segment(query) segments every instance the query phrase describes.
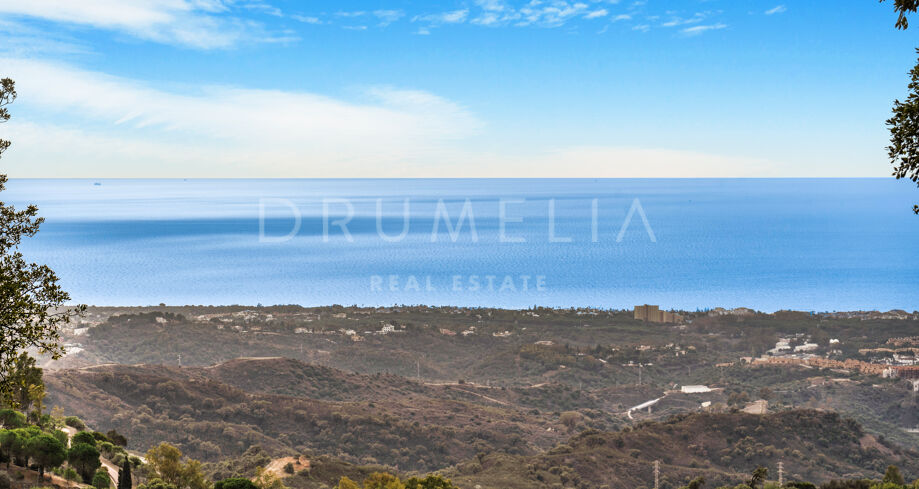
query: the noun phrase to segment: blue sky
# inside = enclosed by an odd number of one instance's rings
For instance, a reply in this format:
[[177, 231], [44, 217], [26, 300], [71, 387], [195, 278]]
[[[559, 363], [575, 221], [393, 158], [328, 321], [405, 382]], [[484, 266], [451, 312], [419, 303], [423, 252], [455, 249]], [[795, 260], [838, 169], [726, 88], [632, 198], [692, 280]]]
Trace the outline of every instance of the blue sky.
[[546, 177], [889, 176], [884, 123], [892, 100], [905, 94], [906, 73], [915, 61], [916, 31], [895, 31], [892, 4], [865, 0], [836, 3], [756, 1], [471, 0], [439, 3], [403, 1], [303, 2], [269, 0], [0, 0], [0, 75], [15, 77], [21, 98], [12, 106], [13, 120], [0, 127], [0, 136], [15, 142], [3, 159], [3, 170], [14, 177], [364, 177], [542, 176]]

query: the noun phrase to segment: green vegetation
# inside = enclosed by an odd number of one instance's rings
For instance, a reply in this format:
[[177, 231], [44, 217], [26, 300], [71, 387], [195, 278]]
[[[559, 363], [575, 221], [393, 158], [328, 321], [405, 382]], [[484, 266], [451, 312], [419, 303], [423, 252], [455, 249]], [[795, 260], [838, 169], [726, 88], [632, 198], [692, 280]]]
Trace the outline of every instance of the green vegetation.
[[39, 478], [43, 478], [45, 469], [58, 467], [68, 458], [68, 454], [64, 444], [57, 438], [52, 435], [43, 433], [29, 439], [27, 443], [26, 450], [33, 463], [38, 466], [39, 474]]
[[214, 489], [258, 489], [252, 481], [246, 478], [238, 477], [232, 477], [214, 483]]
[[201, 463], [193, 459], [183, 460], [181, 451], [171, 444], [164, 442], [148, 451], [145, 457], [147, 462], [146, 466], [147, 476], [151, 481], [148, 486], [155, 481], [159, 481], [177, 489], [210, 489], [211, 484], [206, 478], [203, 472]]
[[111, 480], [107, 472], [103, 469], [96, 471], [92, 478], [91, 485], [96, 489], [110, 489], [111, 485]]
[[336, 489], [445, 489], [459, 489], [450, 482], [450, 480], [446, 479], [439, 475], [428, 475], [423, 478], [413, 477], [403, 482], [398, 476], [385, 472], [374, 472], [365, 478], [360, 486], [348, 477], [342, 477], [337, 484]]
[[94, 444], [82, 443], [77, 442], [72, 444], [68, 454], [67, 460], [71, 464], [81, 477], [83, 481], [91, 481], [97, 469], [101, 466], [100, 453]]
[[[23, 238], [35, 236], [44, 219], [38, 217], [38, 208], [32, 204], [21, 211], [0, 202], [0, 226], [3, 230], [0, 243], [0, 322], [5, 329], [0, 337], [0, 396], [14, 407], [29, 408], [16, 403], [21, 399], [21, 388], [29, 389], [14, 373], [23, 373], [21, 362], [24, 349], [35, 348], [53, 358], [60, 358], [65, 352], [60, 340], [60, 328], [82, 313], [84, 306], [72, 307], [64, 306], [71, 299], [58, 283], [58, 278], [48, 266], [28, 262], [19, 251], [19, 246]], [[10, 117], [7, 107], [17, 96], [14, 81], [4, 77], [0, 82], [0, 123], [8, 121]], [[0, 140], [0, 155], [11, 145], [10, 141]], [[7, 179], [6, 175], [0, 175], [0, 191], [4, 190]], [[36, 393], [26, 393], [30, 399], [41, 398]]]

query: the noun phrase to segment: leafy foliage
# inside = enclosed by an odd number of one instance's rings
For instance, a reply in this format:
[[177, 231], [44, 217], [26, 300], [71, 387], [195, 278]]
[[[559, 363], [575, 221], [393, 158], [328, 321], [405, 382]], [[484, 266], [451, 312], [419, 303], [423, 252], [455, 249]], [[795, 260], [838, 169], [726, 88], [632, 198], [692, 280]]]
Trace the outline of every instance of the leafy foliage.
[[[18, 250], [22, 239], [34, 236], [38, 231], [43, 219], [37, 216], [38, 208], [32, 204], [22, 211], [0, 202], [0, 324], [3, 328], [3, 334], [0, 338], [0, 393], [5, 394], [13, 390], [11, 374], [20, 355], [25, 349], [33, 347], [58, 359], [64, 352], [64, 348], [60, 343], [60, 327], [68, 323], [85, 310], [85, 306], [64, 307], [71, 297], [58, 285], [58, 278], [48, 266], [27, 262]], [[5, 106], [13, 102], [16, 97], [15, 84], [10, 78], [5, 78], [0, 81], [0, 123], [9, 120], [10, 114]], [[0, 155], [10, 146], [10, 141], [0, 140]], [[0, 174], [0, 191], [4, 190], [8, 177]]]
[[27, 446], [28, 453], [34, 464], [38, 466], [39, 470], [39, 478], [43, 476], [46, 468], [52, 468], [60, 466], [67, 458], [67, 452], [65, 446], [56, 438], [49, 434], [41, 434], [29, 440]]
[[[910, 81], [908, 85], [909, 92], [905, 101], [895, 100], [892, 108], [893, 116], [886, 121], [891, 137], [888, 155], [894, 166], [893, 174], [897, 179], [906, 178], [919, 185], [919, 61], [910, 71]], [[919, 205], [914, 205], [914, 212], [919, 214]]]
[[195, 460], [182, 461], [182, 452], [176, 447], [168, 443], [164, 442], [148, 451], [146, 455], [148, 475], [152, 480], [159, 480], [178, 489], [210, 489], [210, 484], [204, 476], [201, 463]]
[[214, 489], [258, 489], [256, 485], [249, 479], [240, 477], [235, 477], [231, 478], [228, 478], [214, 483]]
[[111, 485], [111, 480], [106, 470], [102, 468], [101, 470], [97, 470], [93, 476], [91, 485], [96, 489], [110, 489]]
[[[13, 102], [17, 98], [17, 93], [15, 90], [15, 84], [13, 80], [9, 78], [0, 79], [0, 123], [8, 121], [10, 117], [8, 110], [5, 106]], [[6, 140], [0, 139], [0, 156], [10, 146], [11, 142]]]
[[[906, 15], [909, 13], [915, 13], [919, 5], [919, 1], [915, 0], [894, 0], [894, 6], [895, 10], [898, 14], [898, 18], [895, 25], [899, 29], [908, 29], [908, 21]], [[882, 3], [885, 0], [881, 0]]]
[[80, 443], [73, 443], [68, 453], [68, 461], [77, 471], [85, 482], [91, 482], [94, 472], [101, 466], [100, 453], [94, 444]]

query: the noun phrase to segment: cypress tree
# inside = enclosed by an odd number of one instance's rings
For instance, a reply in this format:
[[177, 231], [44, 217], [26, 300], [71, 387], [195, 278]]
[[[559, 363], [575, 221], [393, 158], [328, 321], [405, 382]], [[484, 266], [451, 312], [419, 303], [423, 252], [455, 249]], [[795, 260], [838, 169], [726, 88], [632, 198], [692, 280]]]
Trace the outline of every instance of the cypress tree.
[[132, 489], [131, 465], [128, 457], [125, 457], [122, 468], [119, 472], [118, 482], [117, 489]]

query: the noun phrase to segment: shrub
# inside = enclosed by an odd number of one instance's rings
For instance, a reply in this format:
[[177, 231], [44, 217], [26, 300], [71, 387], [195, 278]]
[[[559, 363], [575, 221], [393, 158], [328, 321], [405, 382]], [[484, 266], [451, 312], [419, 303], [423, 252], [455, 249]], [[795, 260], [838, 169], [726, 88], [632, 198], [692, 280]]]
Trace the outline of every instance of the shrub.
[[113, 429], [106, 433], [107, 438], [114, 444], [123, 447], [127, 446], [127, 438]]
[[254, 483], [248, 479], [239, 477], [234, 477], [232, 478], [228, 478], [214, 483], [214, 489], [257, 489]]
[[12, 409], [2, 409], [0, 412], [0, 424], [2, 424], [4, 428], [13, 429], [24, 427], [26, 424], [26, 417], [22, 413]]
[[289, 462], [284, 466], [284, 471], [289, 474], [294, 474], [294, 467], [293, 463]]
[[72, 437], [71, 445], [81, 444], [85, 444], [96, 447], [96, 440], [91, 433], [85, 431], [81, 431]]
[[7, 472], [0, 472], [0, 489], [10, 489], [11, 487], [11, 480]]
[[50, 434], [65, 446], [67, 446], [69, 438], [69, 436], [64, 432], [60, 430], [55, 430]]
[[96, 431], [94, 431], [91, 433], [94, 439], [100, 442], [110, 442], [110, 441], [107, 436], [103, 433]]
[[97, 489], [109, 489], [111, 486], [111, 480], [106, 470], [105, 469], [101, 469], [96, 471], [92, 478], [92, 486]]
[[84, 422], [79, 418], [75, 416], [68, 416], [64, 418], [64, 422], [66, 425], [81, 431], [85, 430], [86, 426]]

